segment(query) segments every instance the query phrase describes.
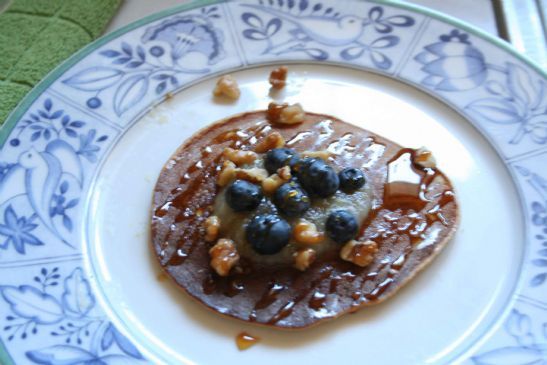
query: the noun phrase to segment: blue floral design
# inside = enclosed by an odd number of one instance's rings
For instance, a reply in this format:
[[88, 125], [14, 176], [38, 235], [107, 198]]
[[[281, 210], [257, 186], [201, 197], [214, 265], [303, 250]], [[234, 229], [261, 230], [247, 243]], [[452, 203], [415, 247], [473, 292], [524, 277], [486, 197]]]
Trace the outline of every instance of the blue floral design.
[[[148, 28], [142, 38], [144, 43], [154, 40], [165, 42], [170, 46], [172, 59], [178, 60], [188, 53], [197, 52], [204, 54], [208, 59], [208, 64], [214, 64], [224, 57], [224, 52], [222, 45], [224, 39], [223, 32], [212, 26], [212, 20], [220, 18], [217, 7], [202, 8], [200, 15], [187, 15], [174, 17], [162, 22], [156, 26]], [[163, 53], [163, 48], [157, 48], [153, 50], [157, 53]]]
[[104, 135], [97, 137], [96, 129], [91, 129], [85, 134], [79, 134], [79, 147], [77, 151], [77, 154], [84, 158], [93, 163], [97, 162], [98, 158], [98, 153], [100, 150], [99, 144], [107, 140], [109, 136]]
[[44, 245], [36, 236], [29, 233], [34, 230], [38, 225], [32, 222], [38, 217], [34, 214], [29, 217], [18, 217], [10, 204], [4, 212], [4, 224], [0, 224], [0, 236], [6, 237], [5, 241], [0, 246], [0, 248], [6, 250], [11, 242], [17, 252], [21, 254], [25, 254], [25, 244], [36, 246]]
[[[393, 63], [381, 50], [396, 46], [400, 40], [396, 35], [382, 35], [369, 43], [365, 43], [362, 39], [366, 28], [371, 26], [378, 34], [387, 34], [392, 32], [395, 27], [409, 27], [415, 24], [414, 18], [404, 15], [399, 15], [384, 17], [384, 9], [379, 6], [371, 7], [367, 17], [361, 17], [351, 14], [341, 14], [332, 7], [327, 7], [319, 2], [313, 4], [307, 0], [280, 2], [276, 4], [260, 0], [257, 4], [243, 4], [242, 6], [268, 14], [270, 19], [266, 21], [256, 13], [249, 11], [242, 14], [241, 18], [248, 28], [242, 31], [243, 37], [252, 41], [258, 41], [267, 42], [262, 54], [278, 55], [299, 52], [304, 53], [316, 60], [328, 60], [330, 56], [327, 46], [337, 50], [341, 58], [348, 61], [356, 60], [367, 54], [374, 65], [378, 68], [385, 70], [390, 68]], [[284, 26], [288, 29], [289, 38], [275, 42], [283, 37], [276, 36]]]
[[[81, 268], [75, 268], [63, 281], [58, 266], [50, 270], [42, 268], [39, 274], [33, 278], [34, 285], [13, 286], [9, 285], [0, 286], [1, 296], [10, 309], [10, 314], [5, 317], [6, 323], [2, 330], [8, 334], [7, 341], [24, 340], [45, 330], [54, 341], [54, 345], [44, 348], [25, 351], [28, 360], [38, 364], [58, 365], [65, 364], [98, 364], [139, 363], [144, 359], [141, 354], [104, 316], [96, 314], [97, 310], [95, 298]], [[61, 286], [61, 290], [55, 289]]]
[[[510, 62], [501, 67], [487, 62], [482, 52], [472, 45], [467, 34], [455, 29], [448, 34], [439, 36], [439, 42], [427, 45], [414, 59], [423, 65], [421, 70], [428, 74], [421, 82], [425, 86], [441, 91], [456, 92], [468, 90], [483, 86], [489, 97], [476, 100], [465, 106], [466, 110], [477, 115], [488, 122], [506, 126], [513, 125], [519, 126], [513, 136], [509, 141], [510, 144], [518, 144], [525, 136], [529, 136], [534, 143], [543, 144], [547, 143], [547, 103], [545, 99], [547, 88], [543, 80], [534, 80], [530, 75], [529, 71], [518, 65]], [[504, 78], [503, 82], [498, 81], [489, 73], [498, 72]]]
[[30, 132], [30, 142], [34, 142], [41, 139], [47, 141], [54, 139], [61, 139], [66, 137], [75, 138], [78, 136], [78, 130], [85, 126], [85, 122], [74, 120], [61, 109], [53, 108], [52, 100], [48, 98], [44, 101], [42, 109], [28, 115], [29, 116], [18, 124], [16, 136], [10, 140], [10, 145], [14, 147], [19, 146], [21, 142], [19, 136], [26, 132]]
[[[102, 143], [109, 139], [107, 135], [97, 135], [97, 130], [93, 128], [86, 129], [88, 122], [75, 120], [62, 109], [55, 108], [51, 99], [46, 97], [41, 108], [28, 114], [28, 118], [21, 122], [9, 144], [13, 148], [20, 148], [21, 143], [34, 145], [21, 153], [16, 163], [0, 163], [0, 201], [4, 207], [4, 223], [0, 225], [0, 236], [8, 237], [0, 247], [6, 251], [11, 244], [19, 254], [26, 254], [25, 245], [38, 246], [43, 245], [43, 240], [31, 233], [40, 225], [56, 236], [64, 243], [71, 247], [66, 238], [73, 230], [73, 218], [71, 218], [79, 201], [76, 197], [83, 186], [84, 180], [84, 159], [91, 163], [97, 162]], [[26, 214], [20, 217], [22, 211]]]
[[534, 237], [541, 242], [542, 248], [536, 251], [537, 257], [532, 260], [532, 264], [537, 267], [542, 269], [544, 271], [537, 274], [531, 279], [530, 284], [532, 286], [538, 286], [543, 284], [547, 278], [547, 202], [540, 202], [536, 201], [531, 204], [532, 214], [532, 223], [541, 229], [541, 233], [539, 233]]
[[455, 29], [448, 34], [439, 36], [440, 42], [434, 43], [424, 47], [424, 51], [418, 54], [414, 59], [423, 64], [422, 70], [429, 75], [422, 80], [422, 84], [432, 87], [437, 90], [448, 91], [460, 91], [474, 88], [482, 84], [487, 79], [487, 66], [483, 54], [469, 42], [468, 35]]
[[536, 240], [540, 241], [541, 248], [539, 250], [535, 251], [537, 256], [531, 262], [533, 266], [540, 268], [540, 272], [535, 274], [530, 280], [529, 284], [533, 287], [541, 286], [547, 279], [547, 180], [541, 176], [521, 166], [516, 166], [516, 170], [525, 178], [527, 183], [535, 190], [542, 201], [533, 201], [530, 208], [532, 212], [531, 219], [532, 224], [537, 227], [540, 231], [535, 237]]
[[200, 54], [207, 58], [207, 65], [214, 65], [226, 55], [223, 49], [224, 36], [222, 31], [214, 25], [213, 21], [220, 17], [217, 7], [201, 8], [200, 14], [189, 14], [172, 17], [156, 25], [147, 28], [142, 37], [142, 45], [132, 45], [123, 41], [118, 49], [112, 48], [101, 51], [100, 55], [111, 61], [111, 66], [94, 66], [82, 70], [62, 81], [68, 86], [83, 91], [93, 93], [86, 101], [87, 108], [94, 109], [100, 108], [103, 104], [101, 93], [111, 88], [115, 89], [112, 104], [115, 112], [119, 117], [142, 100], [151, 88], [158, 95], [178, 87], [180, 83], [180, 75], [189, 74], [202, 74], [210, 71], [209, 67], [195, 68], [188, 68], [184, 57], [193, 54]]
[[537, 202], [533, 202], [531, 207], [533, 212], [532, 219], [533, 224], [537, 226], [544, 227], [547, 229], [547, 209], [544, 204], [541, 203], [536, 201]]
[[504, 328], [505, 332], [513, 338], [514, 344], [494, 349], [480, 354], [471, 358], [474, 365], [547, 365], [547, 323], [543, 323], [543, 332], [539, 335], [532, 330], [532, 321], [529, 315], [523, 313], [516, 309], [513, 309], [505, 324]]
[[77, 206], [79, 199], [75, 198], [68, 201], [65, 195], [69, 188], [69, 184], [66, 180], [59, 186], [59, 194], [54, 194], [52, 197], [52, 205], [50, 213], [50, 216], [54, 217], [57, 216], [61, 216], [63, 224], [69, 231], [72, 231], [73, 225], [72, 220], [66, 211], [73, 208]]
[[472, 102], [466, 106], [467, 110], [477, 114], [489, 122], [505, 126], [512, 125], [519, 126], [509, 143], [519, 144], [525, 136], [529, 136], [532, 141], [538, 144], [545, 144], [547, 140], [547, 102], [545, 97], [547, 89], [547, 85], [541, 80], [534, 80], [526, 69], [519, 65], [507, 62], [505, 67], [495, 67], [489, 64], [489, 68], [502, 73], [505, 78], [504, 84], [493, 80], [485, 83], [485, 89], [492, 96]]

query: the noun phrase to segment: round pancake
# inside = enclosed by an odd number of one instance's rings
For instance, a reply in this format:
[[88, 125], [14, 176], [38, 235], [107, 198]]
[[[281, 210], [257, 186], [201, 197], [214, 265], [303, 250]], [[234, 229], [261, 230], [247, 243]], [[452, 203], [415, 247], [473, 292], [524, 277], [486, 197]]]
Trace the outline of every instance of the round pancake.
[[[421, 182], [419, 198], [401, 200], [384, 198], [388, 163], [404, 153], [413, 153], [382, 137], [327, 115], [307, 113], [304, 123], [289, 126], [273, 125], [268, 122], [266, 111], [257, 111], [234, 116], [203, 129], [183, 144], [166, 164], [158, 179], [153, 198], [151, 230], [153, 251], [163, 269], [190, 296], [216, 312], [245, 321], [282, 328], [303, 328], [379, 302], [391, 296], [437, 255], [455, 232], [458, 221], [458, 209], [451, 184], [447, 177], [436, 168], [420, 169]], [[252, 146], [274, 130], [281, 133], [290, 147], [300, 152], [312, 150], [328, 150], [334, 153], [331, 165], [337, 171], [347, 167], [357, 167], [364, 171], [373, 192], [372, 210], [362, 225], [358, 240], [372, 239], [379, 245], [379, 251], [370, 265], [361, 267], [340, 259], [338, 250], [321, 255], [304, 273], [286, 265], [262, 265], [242, 259], [240, 263], [241, 270], [226, 277], [219, 277], [209, 265], [210, 258], [208, 251], [213, 244], [204, 241], [203, 221], [212, 213], [215, 196], [219, 190], [216, 181], [222, 160], [222, 153], [225, 147], [254, 150]]]

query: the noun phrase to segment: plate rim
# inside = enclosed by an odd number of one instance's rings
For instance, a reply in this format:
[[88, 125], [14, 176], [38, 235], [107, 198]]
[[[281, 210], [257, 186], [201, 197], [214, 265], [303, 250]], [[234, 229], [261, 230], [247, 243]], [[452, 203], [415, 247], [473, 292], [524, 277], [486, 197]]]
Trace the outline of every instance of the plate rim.
[[[63, 74], [79, 61], [101, 46], [118, 37], [128, 32], [151, 22], [182, 11], [219, 3], [232, 2], [234, 0], [192, 0], [186, 4], [183, 4], [148, 15], [98, 38], [79, 50], [48, 73], [17, 105], [10, 113], [0, 128], [0, 149], [5, 144], [9, 134], [19, 120], [37, 98]], [[411, 11], [431, 17], [453, 25], [457, 27], [482, 38], [509, 53], [525, 63], [545, 78], [547, 78], [547, 71], [527, 56], [521, 53], [509, 43], [471, 24], [444, 13], [419, 5], [399, 2], [395, 0], [364, 0], [368, 2], [391, 6]]]
[[[0, 129], [0, 149], [4, 147], [9, 135], [23, 116], [37, 99], [56, 81], [68, 70], [100, 47], [125, 34], [144, 25], [177, 13], [205, 6], [222, 3], [235, 2], [230, 0], [194, 0], [184, 4], [180, 5], [146, 16], [101, 37], [92, 42], [78, 51], [47, 74], [19, 103], [8, 116]], [[516, 58], [538, 73], [542, 77], [547, 79], [547, 71], [529, 58], [521, 53], [509, 43], [470, 24], [446, 14], [418, 5], [406, 3], [401, 3], [396, 0], [365, 0], [365, 2], [379, 4], [410, 11], [452, 25], [484, 40]], [[0, 363], [13, 364], [12, 360], [3, 341], [0, 339]], [[519, 192], [519, 199], [523, 207], [523, 213], [527, 212], [522, 192], [514, 171], [508, 168], [511, 175]], [[499, 152], [497, 146], [493, 144], [494, 148], [504, 163], [508, 167], [509, 163]], [[480, 128], [479, 132], [491, 142], [489, 138]], [[447, 100], [439, 100], [447, 105]], [[524, 236], [528, 236], [527, 229]], [[534, 152], [535, 155], [542, 152]]]

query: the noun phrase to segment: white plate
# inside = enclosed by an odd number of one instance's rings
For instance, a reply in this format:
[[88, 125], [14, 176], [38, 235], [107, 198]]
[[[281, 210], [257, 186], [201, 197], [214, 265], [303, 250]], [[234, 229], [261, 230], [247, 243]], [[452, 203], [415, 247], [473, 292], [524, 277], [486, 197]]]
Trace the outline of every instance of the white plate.
[[[546, 77], [529, 63], [474, 29], [412, 7], [358, 2], [285, 2], [237, 2], [209, 5], [198, 3], [147, 18], [88, 47], [49, 76], [11, 116], [2, 132], [4, 143], [0, 160], [0, 246], [0, 303], [1, 337], [5, 348], [1, 363], [73, 364], [96, 361], [108, 364], [131, 363], [224, 363], [330, 363], [342, 360], [391, 364], [411, 364], [467, 362], [478, 364], [529, 364], [544, 361], [546, 340], [547, 194], [545, 144], [547, 140]], [[265, 107], [269, 101], [267, 77], [273, 63], [290, 64], [290, 81], [283, 100], [302, 103], [305, 109], [337, 116], [410, 147], [428, 146], [454, 184], [461, 204], [462, 223], [455, 239], [429, 267], [389, 302], [308, 330], [291, 332], [256, 327], [218, 316], [191, 301], [170, 282], [161, 281], [147, 240], [151, 193], [161, 167], [182, 141], [207, 124], [232, 114]], [[217, 76], [230, 71], [240, 82], [242, 97], [234, 104], [213, 102], [210, 94]], [[236, 349], [233, 337], [243, 330], [261, 337], [260, 344], [243, 353]]]

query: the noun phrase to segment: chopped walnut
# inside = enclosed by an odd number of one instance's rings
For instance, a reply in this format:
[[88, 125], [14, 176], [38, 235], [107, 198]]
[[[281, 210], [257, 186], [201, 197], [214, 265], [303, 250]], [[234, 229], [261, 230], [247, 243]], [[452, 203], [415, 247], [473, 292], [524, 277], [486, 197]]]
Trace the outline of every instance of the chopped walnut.
[[225, 161], [224, 160], [222, 169], [218, 176], [217, 180], [217, 184], [222, 187], [227, 185], [236, 178], [236, 173], [237, 169], [235, 164], [233, 162], [229, 161]]
[[276, 174], [272, 174], [267, 178], [262, 181], [262, 188], [265, 194], [270, 195], [274, 193], [280, 186], [286, 182], [286, 181]]
[[265, 137], [258, 142], [255, 147], [255, 151], [259, 153], [263, 153], [267, 152], [272, 149], [276, 148], [280, 148], [285, 145], [285, 141], [283, 137], [280, 133], [276, 131], [271, 133]]
[[209, 251], [210, 257], [211, 257], [210, 266], [216, 271], [218, 275], [222, 276], [226, 276], [230, 273], [231, 268], [237, 264], [240, 258], [235, 245], [233, 241], [229, 239], [221, 238], [217, 242]]
[[233, 76], [229, 75], [225, 75], [218, 80], [216, 85], [213, 91], [213, 95], [219, 97], [224, 96], [230, 99], [235, 100], [240, 97], [240, 91], [237, 82]]
[[268, 177], [268, 173], [265, 169], [259, 168], [243, 169], [239, 168], [237, 169], [236, 170], [236, 178], [241, 179], [255, 183], [260, 183]]
[[308, 157], [319, 158], [325, 161], [329, 161], [328, 160], [332, 153], [326, 150], [322, 150], [320, 151], [304, 151], [301, 155], [304, 157]]
[[255, 161], [257, 157], [257, 155], [255, 152], [251, 151], [238, 150], [227, 147], [223, 152], [223, 156], [228, 160], [236, 164], [236, 165], [249, 164]]
[[272, 123], [277, 123], [280, 117], [281, 112], [284, 108], [288, 107], [288, 104], [286, 103], [279, 104], [274, 102], [270, 102], [268, 106], [267, 115], [267, 119]]
[[432, 168], [436, 167], [436, 161], [431, 151], [430, 151], [424, 147], [421, 147], [415, 151], [414, 156], [413, 162], [418, 165], [424, 168]]
[[305, 248], [307, 249], [301, 249], [296, 252], [293, 254], [294, 260], [294, 267], [299, 270], [301, 271], [305, 271], [315, 260], [317, 255], [316, 254], [315, 250], [310, 248]]
[[291, 168], [288, 166], [283, 166], [277, 170], [277, 175], [279, 175], [282, 179], [286, 181], [290, 180], [292, 176], [291, 173]]
[[270, 73], [269, 82], [272, 86], [272, 88], [277, 89], [281, 89], [286, 85], [286, 81], [288, 69], [286, 66], [281, 66], [275, 69]]
[[274, 193], [277, 189], [277, 188], [291, 179], [290, 167], [285, 166], [279, 169], [278, 169], [276, 174], [271, 175], [262, 181], [262, 188], [265, 193], [269, 195]]
[[215, 217], [214, 215], [207, 218], [204, 223], [205, 233], [205, 241], [210, 242], [212, 242], [216, 240], [219, 232], [220, 226], [220, 220], [216, 215]]
[[303, 219], [300, 219], [295, 225], [293, 231], [293, 236], [296, 241], [300, 243], [307, 244], [316, 244], [320, 242], [324, 239], [324, 234], [318, 231], [316, 225], [313, 223]]
[[269, 104], [267, 114], [267, 118], [271, 123], [275, 123], [291, 125], [303, 122], [305, 115], [304, 111], [301, 105], [297, 103], [292, 105], [285, 104], [277, 104], [273, 102]]
[[279, 123], [284, 124], [292, 125], [293, 124], [297, 124], [303, 122], [305, 115], [303, 108], [300, 104], [296, 103], [285, 108], [281, 110], [279, 121]]
[[354, 240], [351, 240], [344, 245], [340, 251], [340, 256], [343, 260], [351, 262], [361, 267], [364, 267], [370, 264], [374, 259], [374, 254], [378, 252], [378, 246], [376, 242], [369, 240], [362, 242]]

